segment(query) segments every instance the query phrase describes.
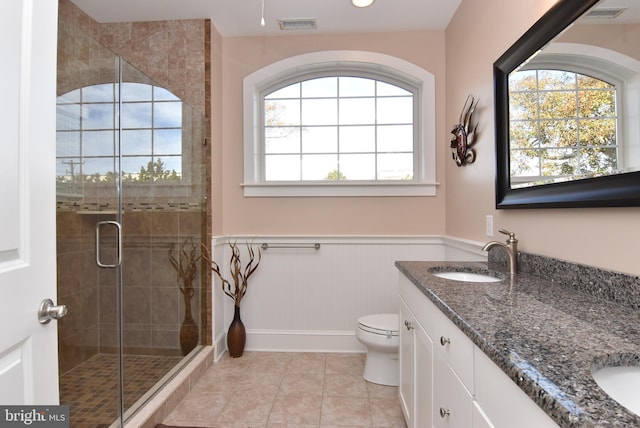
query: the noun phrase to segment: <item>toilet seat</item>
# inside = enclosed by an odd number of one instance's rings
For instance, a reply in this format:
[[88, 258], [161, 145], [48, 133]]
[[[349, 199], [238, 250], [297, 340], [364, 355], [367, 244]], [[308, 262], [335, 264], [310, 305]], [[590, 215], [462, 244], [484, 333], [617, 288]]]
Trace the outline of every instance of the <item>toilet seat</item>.
[[374, 334], [386, 336], [398, 336], [399, 334], [398, 328], [399, 324], [399, 319], [398, 314], [377, 314], [371, 315], [364, 316], [358, 319], [358, 327], [362, 330]]

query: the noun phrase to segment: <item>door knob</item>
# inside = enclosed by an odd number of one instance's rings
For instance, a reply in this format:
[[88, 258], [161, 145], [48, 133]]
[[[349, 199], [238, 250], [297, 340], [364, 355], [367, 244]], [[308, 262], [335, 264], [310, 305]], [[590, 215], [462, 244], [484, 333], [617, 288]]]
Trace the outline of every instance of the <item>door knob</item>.
[[41, 324], [45, 324], [49, 323], [53, 319], [59, 319], [63, 317], [67, 314], [67, 309], [66, 305], [55, 305], [51, 299], [44, 299], [41, 303], [38, 312], [38, 319]]

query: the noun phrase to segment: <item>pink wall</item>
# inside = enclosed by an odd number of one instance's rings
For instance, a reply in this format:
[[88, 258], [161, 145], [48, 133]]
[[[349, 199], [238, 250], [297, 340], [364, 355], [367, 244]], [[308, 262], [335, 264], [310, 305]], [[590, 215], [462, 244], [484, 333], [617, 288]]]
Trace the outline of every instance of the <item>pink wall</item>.
[[600, 25], [589, 25], [583, 24], [573, 26], [571, 29], [563, 34], [559, 41], [564, 42], [584, 43], [613, 50], [636, 59], [640, 59], [640, 44], [636, 42], [640, 37], [640, 24]]
[[[509, 210], [495, 211], [494, 176], [495, 167], [492, 63], [556, 1], [549, 0], [525, 0], [516, 2], [509, 0], [464, 0], [446, 31], [446, 125], [456, 122], [462, 105], [468, 92], [480, 98], [478, 121], [480, 125], [477, 146], [478, 157], [475, 164], [464, 168], [458, 168], [448, 160], [446, 166], [446, 234], [483, 242], [489, 239], [485, 234], [485, 214], [494, 215], [494, 229], [505, 228], [516, 232], [521, 250], [634, 274], [640, 274], [637, 245], [640, 241], [640, 208], [575, 209]], [[502, 235], [496, 234], [496, 238], [502, 240]]]
[[[372, 51], [392, 55], [416, 64], [435, 75], [436, 83], [436, 112], [444, 112], [445, 102], [444, 31], [325, 36], [224, 38], [222, 42], [222, 87], [222, 137], [213, 143], [214, 181], [219, 180], [214, 188], [214, 235], [248, 234], [317, 235], [410, 235], [441, 234], [445, 232], [444, 194], [445, 186], [440, 186], [436, 197], [249, 198], [245, 198], [240, 184], [243, 180], [242, 81], [245, 76], [267, 65], [292, 56], [310, 52], [339, 49]], [[444, 158], [449, 156], [443, 114], [438, 114], [436, 119], [437, 163], [437, 181], [444, 182]]]
[[[402, 235], [443, 234], [483, 242], [493, 238], [485, 236], [485, 215], [494, 215], [495, 230], [505, 227], [517, 233], [521, 250], [640, 275], [640, 265], [635, 261], [636, 243], [640, 241], [640, 208], [585, 209], [495, 210], [494, 186], [495, 166], [492, 64], [505, 50], [554, 4], [555, 0], [483, 0], [464, 0], [445, 32], [418, 32], [328, 36], [231, 38], [220, 39], [222, 79], [214, 82], [214, 92], [221, 96], [218, 119], [221, 129], [216, 130], [214, 114], [213, 169], [214, 235], [248, 234], [319, 235], [361, 234], [384, 235]], [[436, 76], [437, 180], [441, 183], [436, 197], [358, 198], [244, 198], [240, 185], [243, 176], [242, 153], [242, 79], [259, 68], [282, 59], [307, 52], [335, 49], [354, 49], [369, 50], [396, 56], [414, 63], [430, 71]], [[476, 115], [479, 131], [476, 147], [478, 158], [475, 164], [462, 168], [456, 167], [449, 155], [450, 131], [468, 94], [479, 97], [480, 103]], [[495, 239], [503, 239], [496, 232]]]

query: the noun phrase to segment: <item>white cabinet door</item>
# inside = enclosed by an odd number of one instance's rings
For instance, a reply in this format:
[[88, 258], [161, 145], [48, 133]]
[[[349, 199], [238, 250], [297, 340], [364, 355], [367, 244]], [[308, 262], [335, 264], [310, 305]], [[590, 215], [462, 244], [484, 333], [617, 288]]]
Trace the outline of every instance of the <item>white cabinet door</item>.
[[472, 397], [463, 384], [445, 360], [441, 352], [437, 351], [433, 353], [434, 364], [433, 365], [434, 375], [433, 426], [440, 428], [468, 428], [472, 426]]
[[433, 344], [431, 339], [422, 328], [415, 328], [415, 377], [416, 381], [414, 390], [415, 398], [414, 403], [415, 407], [414, 412], [415, 427], [433, 427]]
[[3, 57], [3, 64], [0, 68], [0, 92], [4, 96], [0, 109], [0, 128], [3, 132], [0, 147], [0, 298], [3, 303], [0, 313], [0, 402], [4, 405], [58, 405], [57, 332], [56, 321], [45, 326], [39, 323], [37, 313], [41, 301], [46, 298], [55, 299], [56, 287], [55, 254], [55, 131], [57, 10], [58, 0], [5, 0], [0, 3], [0, 51]]
[[412, 428], [416, 426], [414, 422], [414, 399], [415, 363], [414, 355], [415, 349], [415, 340], [414, 329], [417, 324], [415, 318], [408, 308], [404, 301], [400, 298], [400, 306], [399, 310], [400, 320], [400, 330], [399, 334], [400, 338], [399, 357], [399, 387], [398, 391], [401, 406], [408, 428]]

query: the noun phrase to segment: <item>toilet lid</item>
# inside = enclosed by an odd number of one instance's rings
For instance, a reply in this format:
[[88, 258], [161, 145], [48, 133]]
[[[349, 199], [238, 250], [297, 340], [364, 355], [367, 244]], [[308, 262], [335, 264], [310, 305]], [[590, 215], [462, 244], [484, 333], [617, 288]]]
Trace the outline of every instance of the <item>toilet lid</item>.
[[364, 316], [358, 319], [358, 323], [360, 328], [371, 333], [394, 336], [398, 335], [399, 318], [398, 314], [376, 314], [374, 315], [370, 315]]

